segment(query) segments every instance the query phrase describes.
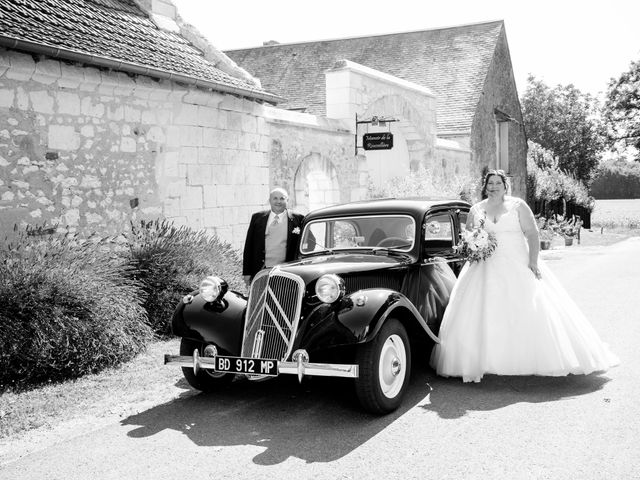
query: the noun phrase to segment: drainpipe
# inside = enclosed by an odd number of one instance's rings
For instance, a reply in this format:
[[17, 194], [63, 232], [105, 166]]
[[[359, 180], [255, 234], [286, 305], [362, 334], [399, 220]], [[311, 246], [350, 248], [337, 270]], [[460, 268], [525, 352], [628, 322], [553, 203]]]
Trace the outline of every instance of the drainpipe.
[[257, 100], [261, 100], [274, 105], [284, 100], [283, 98], [273, 94], [226, 85], [164, 70], [145, 66], [130, 62], [126, 62], [105, 57], [98, 56], [69, 49], [49, 46], [26, 40], [0, 35], [0, 45], [8, 48], [21, 50], [31, 53], [41, 54], [56, 58], [109, 68], [126, 72], [183, 83], [202, 88], [207, 88], [217, 91]]

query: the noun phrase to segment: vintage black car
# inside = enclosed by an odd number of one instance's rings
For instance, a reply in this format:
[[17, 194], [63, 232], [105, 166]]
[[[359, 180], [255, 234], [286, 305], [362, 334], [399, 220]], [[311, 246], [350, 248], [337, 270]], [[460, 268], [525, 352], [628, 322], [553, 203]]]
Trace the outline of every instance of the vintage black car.
[[410, 377], [412, 355], [425, 362], [437, 336], [443, 313], [462, 263], [454, 248], [469, 210], [469, 204], [460, 200], [382, 199], [334, 206], [310, 212], [303, 223], [298, 259], [259, 272], [253, 279], [248, 296], [229, 290], [224, 280], [214, 276], [203, 279], [198, 291], [184, 297], [177, 307], [172, 322], [173, 333], [181, 337], [180, 355], [165, 355], [165, 363], [183, 367], [184, 376], [195, 389], [213, 391], [239, 375], [256, 380], [284, 374], [326, 376], [353, 378], [359, 402], [371, 413], [388, 413], [400, 405]]

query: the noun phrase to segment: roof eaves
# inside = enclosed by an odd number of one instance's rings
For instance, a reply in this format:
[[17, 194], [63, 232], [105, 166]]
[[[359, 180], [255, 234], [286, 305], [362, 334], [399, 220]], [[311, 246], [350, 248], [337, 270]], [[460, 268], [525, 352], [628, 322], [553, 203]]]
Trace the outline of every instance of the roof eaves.
[[228, 93], [276, 104], [286, 100], [281, 97], [267, 92], [238, 87], [173, 72], [166, 70], [141, 65], [131, 62], [127, 62], [107, 57], [94, 55], [70, 49], [56, 47], [0, 34], [0, 46], [27, 51], [33, 53], [46, 55], [52, 57], [94, 65], [157, 78], [180, 82], [202, 88], [210, 88], [219, 92]]

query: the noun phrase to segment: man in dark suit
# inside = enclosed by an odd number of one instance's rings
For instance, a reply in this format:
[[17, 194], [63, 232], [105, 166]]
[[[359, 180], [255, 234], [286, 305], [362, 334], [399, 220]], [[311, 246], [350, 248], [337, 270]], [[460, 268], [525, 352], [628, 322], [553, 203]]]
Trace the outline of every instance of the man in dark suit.
[[270, 192], [269, 201], [271, 209], [252, 214], [244, 246], [243, 261], [243, 278], [248, 287], [252, 279], [260, 269], [272, 267], [283, 262], [293, 260], [299, 245], [301, 234], [301, 227], [304, 216], [287, 210], [288, 198], [287, 190], [276, 188]]

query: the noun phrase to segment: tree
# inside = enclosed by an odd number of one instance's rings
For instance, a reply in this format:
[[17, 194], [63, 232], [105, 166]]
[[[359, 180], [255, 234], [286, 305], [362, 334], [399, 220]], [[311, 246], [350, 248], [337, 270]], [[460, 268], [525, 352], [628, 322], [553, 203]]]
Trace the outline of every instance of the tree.
[[531, 140], [528, 140], [527, 159], [533, 161], [537, 167], [543, 170], [559, 170], [558, 160], [551, 151], [543, 147], [539, 144]]
[[591, 187], [591, 192], [593, 196], [599, 199], [623, 199], [640, 198], [640, 162], [630, 162], [624, 159], [621, 158], [601, 163], [596, 171]]
[[604, 107], [604, 117], [609, 129], [609, 138], [624, 150], [630, 146], [635, 148], [634, 159], [640, 163], [640, 60], [632, 63], [628, 71], [623, 73], [618, 79], [612, 79], [609, 84]]
[[559, 85], [552, 89], [543, 82], [530, 75], [527, 81], [527, 88], [521, 100], [524, 120], [528, 138], [550, 151], [557, 157], [559, 168], [584, 183], [588, 182], [599, 162], [604, 149], [605, 129], [601, 117], [600, 105], [595, 97], [582, 93], [572, 85], [563, 86]]

